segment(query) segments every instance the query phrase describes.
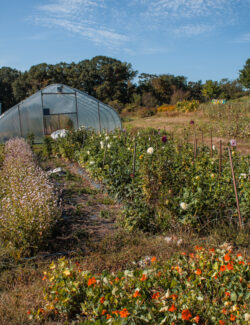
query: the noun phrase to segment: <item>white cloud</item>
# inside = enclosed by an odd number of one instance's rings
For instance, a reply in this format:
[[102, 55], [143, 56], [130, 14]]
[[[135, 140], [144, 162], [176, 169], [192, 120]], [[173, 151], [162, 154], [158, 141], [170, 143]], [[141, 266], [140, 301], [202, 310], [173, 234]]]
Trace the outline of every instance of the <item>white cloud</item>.
[[78, 34], [98, 45], [104, 45], [108, 48], [112, 48], [130, 40], [127, 36], [100, 22], [98, 10], [103, 10], [105, 7], [105, 0], [55, 0], [47, 4], [38, 7], [39, 15], [34, 18], [34, 21], [38, 24], [48, 27], [59, 27], [71, 32]]
[[238, 39], [234, 40], [234, 43], [246, 43], [250, 42], [250, 33], [246, 33], [246, 34], [241, 35]]
[[146, 14], [155, 17], [169, 17], [182, 18], [184, 17], [189, 18], [194, 17], [215, 15], [218, 13], [231, 11], [233, 5], [241, 0], [157, 0], [153, 1], [149, 0], [136, 0], [146, 6]]
[[199, 24], [195, 25], [189, 24], [191, 25], [185, 25], [181, 26], [173, 31], [178, 35], [183, 36], [190, 36], [201, 35], [199, 34], [210, 32], [214, 27], [215, 26]]

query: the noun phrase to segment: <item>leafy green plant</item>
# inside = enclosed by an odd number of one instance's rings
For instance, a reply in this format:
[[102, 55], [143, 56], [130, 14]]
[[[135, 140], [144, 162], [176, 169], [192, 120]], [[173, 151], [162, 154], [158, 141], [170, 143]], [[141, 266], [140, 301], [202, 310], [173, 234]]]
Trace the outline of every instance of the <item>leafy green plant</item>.
[[40, 320], [47, 318], [56, 320], [58, 316], [66, 318], [71, 317], [77, 318], [84, 323], [95, 324], [144, 324], [150, 323], [155, 324], [228, 324], [232, 322], [243, 325], [249, 318], [247, 302], [249, 298], [247, 276], [249, 268], [241, 253], [233, 254], [230, 246], [226, 245], [216, 248], [205, 249], [199, 246], [194, 247], [195, 252], [188, 254], [184, 252], [175, 255], [161, 266], [154, 257], [149, 258], [148, 267], [114, 273], [103, 272], [97, 275], [82, 269], [80, 263], [72, 263], [62, 258], [56, 263], [52, 263], [49, 270], [45, 271], [43, 280], [47, 282], [44, 305], [36, 311], [30, 311], [30, 318]]

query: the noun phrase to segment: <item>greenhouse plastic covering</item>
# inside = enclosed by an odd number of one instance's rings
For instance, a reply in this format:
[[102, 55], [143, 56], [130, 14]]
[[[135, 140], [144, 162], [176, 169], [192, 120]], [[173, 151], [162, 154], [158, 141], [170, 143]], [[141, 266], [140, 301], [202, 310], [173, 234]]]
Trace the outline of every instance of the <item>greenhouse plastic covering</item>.
[[60, 84], [53, 84], [34, 94], [28, 98], [16, 105], [0, 116], [0, 142], [4, 142], [13, 137], [26, 137], [32, 134], [34, 135], [36, 143], [42, 142], [43, 135], [48, 135], [57, 130], [62, 129], [76, 129], [83, 126], [87, 128], [92, 128], [99, 132], [104, 130], [108, 131], [112, 131], [117, 128], [121, 128], [121, 120], [115, 110], [109, 106], [104, 104], [98, 100], [79, 90]]

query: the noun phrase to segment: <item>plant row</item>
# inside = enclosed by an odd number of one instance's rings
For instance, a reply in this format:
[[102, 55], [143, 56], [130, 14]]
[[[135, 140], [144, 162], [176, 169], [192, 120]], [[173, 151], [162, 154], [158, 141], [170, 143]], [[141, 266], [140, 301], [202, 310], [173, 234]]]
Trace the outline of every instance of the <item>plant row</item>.
[[82, 269], [80, 264], [70, 262], [63, 258], [51, 264], [49, 269], [45, 271], [43, 279], [46, 283], [45, 300], [44, 304], [37, 311], [27, 311], [31, 319], [44, 319], [44, 317], [54, 319], [78, 319], [77, 324], [169, 324], [173, 325], [182, 324], [247, 324], [250, 320], [247, 303], [249, 299], [249, 284], [246, 279], [249, 271], [249, 266], [240, 253], [236, 255], [232, 253], [229, 246], [206, 249], [196, 246], [194, 253], [179, 253], [162, 265], [158, 264], [156, 258], [153, 256], [145, 269], [138, 268], [132, 271], [125, 271], [111, 274], [106, 272], [96, 275]]
[[[93, 177], [103, 182], [110, 193], [117, 199], [123, 202], [125, 209], [123, 221], [124, 225], [130, 229], [138, 228], [153, 232], [162, 231], [180, 225], [186, 225], [199, 230], [224, 222], [237, 222], [238, 217], [235, 196], [232, 179], [232, 174], [227, 149], [222, 152], [220, 160], [216, 147], [212, 153], [207, 146], [198, 147], [194, 156], [194, 147], [187, 143], [178, 146], [168, 134], [152, 130], [148, 130], [131, 133], [120, 131], [108, 134], [104, 132], [99, 134], [89, 130], [81, 129], [81, 130], [68, 133], [66, 137], [53, 141], [47, 138], [44, 147], [45, 153], [59, 155], [67, 159], [76, 161], [87, 169]], [[239, 204], [243, 223], [247, 223], [247, 218], [249, 211], [249, 184], [248, 180], [249, 156], [244, 157], [237, 154], [236, 148], [233, 148], [232, 155], [238, 190]]]
[[0, 172], [0, 238], [5, 247], [11, 250], [16, 257], [33, 254], [42, 246], [50, 235], [52, 229], [60, 214], [58, 196], [52, 184], [48, 179], [46, 174], [36, 163], [30, 147], [24, 139], [15, 138], [6, 142], [4, 149], [4, 158], [2, 168]]

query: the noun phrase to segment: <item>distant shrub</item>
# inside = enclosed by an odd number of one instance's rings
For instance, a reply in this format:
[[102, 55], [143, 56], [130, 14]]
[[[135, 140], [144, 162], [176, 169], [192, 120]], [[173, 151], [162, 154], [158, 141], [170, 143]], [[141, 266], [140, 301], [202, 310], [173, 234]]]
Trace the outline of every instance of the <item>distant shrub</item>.
[[196, 111], [198, 108], [200, 104], [198, 100], [194, 100], [190, 101], [184, 100], [185, 101], [178, 102], [176, 105], [177, 110], [183, 112], [189, 112]]
[[144, 107], [140, 109], [139, 109], [137, 114], [138, 114], [139, 117], [148, 117], [152, 116], [156, 114], [156, 109], [154, 108], [150, 108]]
[[166, 112], [175, 110], [176, 106], [175, 108], [175, 105], [162, 105], [157, 108], [157, 112]]
[[46, 239], [50, 236], [52, 228], [59, 217], [60, 211], [58, 204], [58, 199], [53, 186], [50, 182], [45, 172], [39, 167], [35, 163], [31, 149], [25, 140], [16, 138], [6, 142], [4, 151], [5, 155], [2, 169], [0, 173], [0, 233], [0, 237], [5, 246], [13, 248], [18, 256], [25, 255], [31, 255], [43, 245]]

